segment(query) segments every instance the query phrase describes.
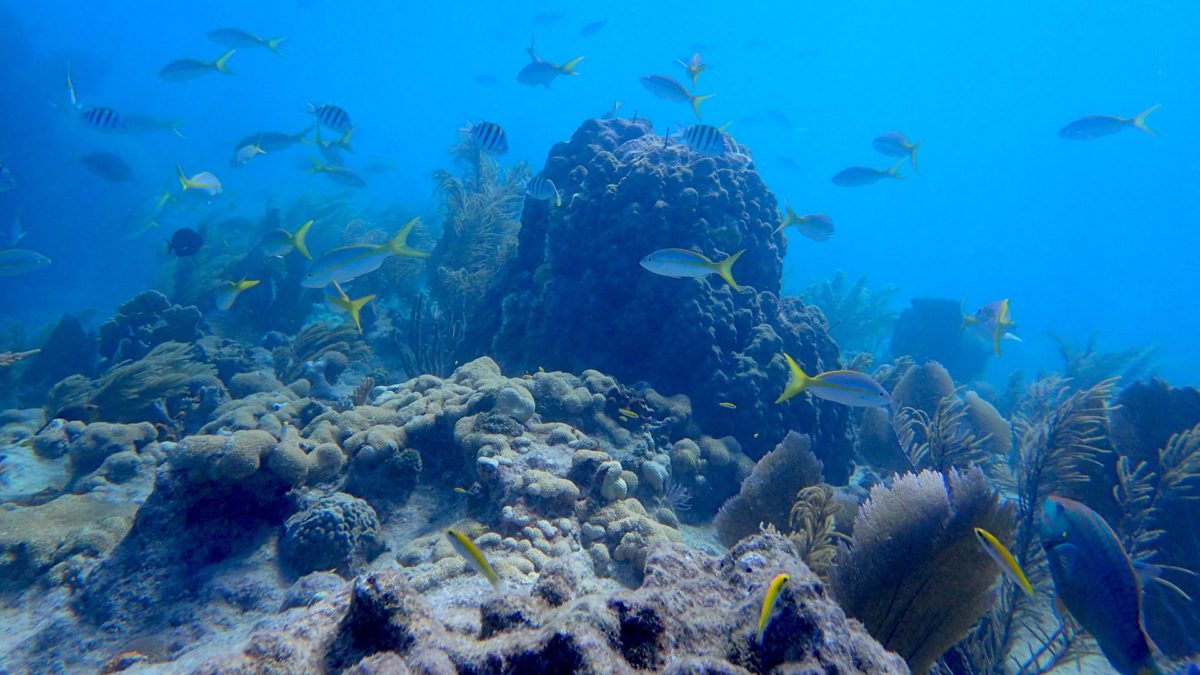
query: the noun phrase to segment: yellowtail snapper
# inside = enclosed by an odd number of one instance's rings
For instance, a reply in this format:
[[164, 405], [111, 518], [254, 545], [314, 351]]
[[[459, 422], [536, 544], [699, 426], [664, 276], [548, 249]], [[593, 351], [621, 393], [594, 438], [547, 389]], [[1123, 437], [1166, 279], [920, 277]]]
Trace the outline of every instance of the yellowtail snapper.
[[468, 126], [459, 131], [466, 135], [477, 148], [490, 155], [497, 156], [506, 153], [508, 149], [508, 144], [505, 132], [498, 124], [486, 121], [475, 123], [468, 122]]
[[839, 172], [832, 177], [831, 182], [841, 187], [856, 187], [870, 185], [884, 178], [902, 179], [905, 178], [897, 173], [904, 160], [902, 160], [887, 170], [882, 170], [866, 167], [850, 167]]
[[222, 186], [221, 182], [213, 173], [206, 171], [200, 172], [189, 178], [186, 174], [181, 166], [177, 164], [177, 176], [185, 193], [190, 190], [196, 190], [204, 193], [211, 197], [219, 195], [222, 191]]
[[353, 148], [350, 145], [350, 141], [356, 129], [352, 127], [337, 140], [323, 140], [318, 129], [314, 141], [322, 155], [328, 164], [340, 165], [343, 161], [340, 155], [340, 151], [353, 152]]
[[307, 171], [311, 174], [318, 173], [325, 175], [336, 182], [347, 186], [359, 188], [366, 187], [368, 183], [354, 171], [346, 167], [327, 164], [320, 161], [315, 158], [310, 158], [314, 166]]
[[790, 205], [787, 205], [785, 218], [774, 232], [777, 233], [790, 226], [795, 227], [805, 236], [815, 241], [825, 241], [831, 238], [834, 233], [834, 226], [831, 218], [826, 214], [810, 214], [801, 216], [796, 214]]
[[483, 576], [490, 582], [494, 589], [498, 590], [502, 589], [502, 581], [475, 543], [463, 533], [452, 529], [447, 529], [447, 536], [455, 551], [464, 558], [470, 567]]
[[560, 75], [578, 75], [574, 68], [585, 57], [579, 56], [561, 65], [546, 61], [538, 57], [532, 42], [526, 51], [531, 58], [531, 62], [525, 66], [518, 72], [517, 79], [519, 83], [531, 86], [543, 86], [549, 88], [550, 82]]
[[168, 242], [167, 249], [168, 253], [172, 253], [178, 257], [188, 257], [194, 255], [200, 250], [204, 243], [204, 238], [202, 234], [196, 230], [189, 228], [181, 228], [174, 233]]
[[873, 140], [873, 148], [882, 154], [893, 157], [904, 157], [910, 159], [914, 172], [918, 171], [917, 153], [923, 141], [910, 142], [902, 132], [892, 131], [880, 135]]
[[147, 133], [168, 130], [180, 138], [185, 138], [179, 127], [184, 120], [160, 120], [143, 115], [130, 114], [122, 117], [123, 130], [129, 133]]
[[35, 251], [22, 249], [9, 249], [0, 251], [0, 277], [15, 276], [30, 273], [41, 269], [51, 264], [51, 259]]
[[353, 127], [349, 114], [343, 108], [330, 104], [317, 104], [308, 102], [308, 112], [315, 117], [320, 124], [336, 132], [345, 133]]
[[601, 116], [601, 119], [613, 119], [618, 116], [618, 112], [622, 104], [621, 100], [616, 100], [610, 109]]
[[1103, 115], [1086, 116], [1071, 122], [1061, 129], [1057, 134], [1061, 137], [1073, 140], [1090, 140], [1110, 135], [1131, 127], [1138, 129], [1152, 135], [1158, 134], [1145, 123], [1148, 116], [1159, 108], [1162, 104], [1155, 104], [1131, 118]]
[[306, 135], [314, 129], [315, 125], [306, 128], [297, 134], [292, 135], [276, 132], [260, 132], [247, 136], [233, 146], [235, 152], [240, 148], [253, 144], [258, 146], [267, 153], [274, 153], [282, 151], [298, 143], [306, 143]]
[[363, 333], [361, 321], [361, 310], [366, 304], [375, 299], [376, 295], [372, 294], [353, 300], [346, 294], [338, 283], [335, 281], [325, 287], [324, 295], [327, 306], [334, 311], [346, 312], [350, 315], [359, 333]]
[[218, 308], [223, 311], [227, 311], [231, 309], [236, 300], [242, 292], [259, 284], [259, 280], [251, 280], [243, 279], [237, 282], [229, 281], [223, 282], [221, 287], [216, 293], [215, 303]]
[[526, 185], [526, 194], [530, 197], [539, 200], [545, 201], [550, 200], [556, 207], [561, 206], [561, 196], [553, 181], [539, 174], [528, 181]]
[[691, 85], [694, 90], [698, 77], [708, 66], [704, 62], [699, 52], [693, 54], [689, 60], [685, 61], [681, 59], [676, 61], [687, 70], [691, 80]]
[[715, 95], [709, 95], [695, 96], [686, 87], [676, 80], [666, 75], [656, 74], [642, 77], [641, 82], [643, 86], [657, 97], [674, 101], [689, 102], [697, 119], [701, 119], [700, 104]]
[[314, 221], [310, 219], [299, 227], [293, 234], [284, 229], [278, 228], [266, 234], [259, 245], [266, 255], [280, 257], [285, 256], [293, 250], [297, 251], [307, 260], [313, 259], [306, 245], [306, 237]]
[[861, 372], [846, 370], [829, 371], [812, 377], [808, 376], [789, 354], [784, 354], [789, 370], [789, 380], [784, 390], [776, 400], [776, 404], [784, 402], [805, 391], [819, 398], [854, 407], [883, 407], [892, 404], [891, 397], [883, 387], [871, 377]]
[[1019, 337], [1008, 331], [1015, 325], [1011, 317], [1009, 298], [983, 305], [972, 315], [964, 315], [962, 328], [971, 327], [982, 337], [992, 343], [995, 355], [1000, 357], [1001, 353], [1000, 345], [1002, 340], [1007, 339], [1021, 341]]
[[76, 154], [71, 160], [78, 163], [91, 173], [106, 180], [116, 183], [132, 181], [134, 173], [132, 167], [120, 157], [112, 153], [102, 152], [80, 156]]
[[267, 48], [278, 55], [283, 56], [278, 47], [287, 37], [265, 38], [239, 29], [229, 28], [223, 28], [210, 31], [206, 36], [211, 40], [222, 45], [234, 48]]
[[235, 166], [243, 166], [255, 157], [262, 154], [266, 154], [266, 151], [257, 143], [252, 143], [243, 146], [237, 149], [232, 163]]
[[308, 288], [323, 288], [333, 282], [345, 283], [378, 269], [386, 259], [396, 255], [420, 258], [428, 257], [429, 253], [416, 250], [407, 245], [408, 236], [419, 222], [419, 218], [413, 218], [387, 242], [381, 245], [367, 244], [352, 245], [333, 250], [311, 263], [301, 285]]
[[694, 124], [685, 129], [683, 133], [683, 140], [689, 149], [708, 155], [720, 155], [724, 153], [725, 147], [723, 130], [706, 124]]
[[674, 278], [698, 278], [717, 273], [736, 291], [741, 289], [732, 276], [732, 267], [746, 250], [741, 250], [716, 263], [700, 253], [685, 249], [669, 248], [656, 251], [643, 258], [640, 262], [641, 266], [654, 274]]
[[165, 66], [159, 73], [160, 78], [170, 81], [187, 81], [197, 79], [213, 72], [217, 72], [229, 75], [234, 75], [232, 71], [227, 68], [227, 62], [236, 50], [230, 50], [214, 61], [210, 62], [189, 58], [175, 60]]

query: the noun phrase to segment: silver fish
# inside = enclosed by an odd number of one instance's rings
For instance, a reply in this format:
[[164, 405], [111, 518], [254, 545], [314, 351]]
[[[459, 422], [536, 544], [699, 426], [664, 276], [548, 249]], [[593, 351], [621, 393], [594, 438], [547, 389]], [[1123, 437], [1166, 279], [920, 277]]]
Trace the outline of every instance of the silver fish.
[[256, 48], [263, 47], [269, 49], [278, 55], [283, 56], [278, 47], [287, 37], [266, 38], [238, 29], [224, 28], [211, 31], [206, 36], [211, 40], [225, 46], [236, 48]]
[[22, 249], [8, 249], [0, 252], [0, 276], [16, 276], [36, 271], [50, 265], [52, 261], [47, 257], [34, 251]]
[[187, 81], [196, 79], [214, 72], [218, 72], [229, 75], [234, 74], [226, 66], [228, 60], [237, 50], [231, 50], [214, 61], [210, 62], [189, 58], [175, 60], [165, 66], [159, 73], [160, 78], [170, 81]]

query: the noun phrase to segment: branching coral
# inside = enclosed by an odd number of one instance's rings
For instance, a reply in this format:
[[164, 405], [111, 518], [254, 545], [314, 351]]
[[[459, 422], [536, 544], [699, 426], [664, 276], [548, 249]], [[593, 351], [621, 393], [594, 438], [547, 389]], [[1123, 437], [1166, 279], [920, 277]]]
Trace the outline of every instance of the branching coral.
[[965, 635], [990, 606], [989, 590], [999, 573], [975, 539], [973, 528], [981, 527], [1006, 540], [1012, 528], [1012, 514], [1000, 504], [985, 475], [977, 467], [960, 472], [953, 468], [946, 474], [929, 471], [896, 477], [889, 488], [877, 484], [856, 518], [850, 545], [841, 545], [830, 576], [830, 589], [848, 614], [860, 620], [883, 646], [903, 656], [914, 672], [927, 672], [941, 655]]
[[1064, 374], [1079, 386], [1084, 387], [1090, 386], [1108, 378], [1122, 378], [1134, 380], [1150, 372], [1153, 367], [1152, 360], [1157, 353], [1159, 347], [1133, 348], [1115, 352], [1102, 352], [1097, 349], [1098, 333], [1092, 333], [1085, 344], [1080, 345], [1053, 333], [1048, 334], [1057, 343], [1059, 353], [1063, 361]]
[[806, 303], [817, 305], [825, 315], [831, 327], [831, 333], [843, 352], [853, 351], [876, 352], [889, 332], [898, 315], [889, 308], [899, 291], [898, 287], [890, 285], [874, 290], [868, 288], [865, 274], [848, 287], [845, 272], [839, 269], [833, 278], [814, 283], [801, 295]]
[[793, 532], [789, 536], [797, 546], [804, 561], [813, 572], [823, 579], [827, 579], [830, 567], [837, 553], [836, 539], [840, 536], [836, 531], [836, 518], [841, 506], [836, 501], [833, 487], [827, 484], [822, 484], [801, 488], [788, 518]]
[[810, 449], [808, 437], [790, 432], [776, 448], [758, 461], [750, 475], [743, 481], [739, 493], [726, 501], [712, 521], [718, 537], [727, 546], [731, 546], [744, 537], [758, 533], [762, 524], [772, 524], [779, 530], [785, 527], [791, 514], [792, 500], [800, 489], [821, 483], [823, 466]]

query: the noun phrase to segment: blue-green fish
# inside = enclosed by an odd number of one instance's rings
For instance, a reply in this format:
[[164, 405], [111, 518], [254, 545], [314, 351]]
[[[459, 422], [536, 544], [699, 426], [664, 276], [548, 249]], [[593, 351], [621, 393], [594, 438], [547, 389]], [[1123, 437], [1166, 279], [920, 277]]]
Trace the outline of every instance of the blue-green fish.
[[1115, 533], [1100, 515], [1081, 503], [1061, 497], [1048, 497], [1041, 506], [1037, 526], [1058, 597], [1077, 622], [1093, 636], [1113, 668], [1124, 675], [1148, 675], [1160, 673], [1154, 659], [1155, 648], [1146, 633], [1142, 619], [1142, 589], [1132, 561]]
[[905, 160], [902, 160], [887, 170], [882, 170], [860, 166], [850, 167], [839, 172], [831, 178], [831, 182], [841, 187], [859, 187], [873, 184], [884, 178], [901, 179], [905, 178], [898, 173], [899, 168]]
[[361, 176], [351, 169], [346, 167], [327, 164], [321, 162], [315, 158], [310, 158], [313, 164], [312, 168], [307, 171], [311, 174], [319, 173], [327, 176], [336, 182], [352, 187], [362, 188], [367, 186], [367, 182]]
[[517, 75], [518, 82], [529, 86], [536, 86], [540, 85], [549, 88], [550, 82], [560, 75], [576, 75], [580, 74], [573, 68], [585, 57], [580, 56], [560, 65], [539, 58], [532, 43], [526, 50], [532, 61], [522, 68]]
[[873, 147], [882, 154], [893, 157], [905, 157], [910, 159], [914, 172], [918, 171], [917, 154], [923, 141], [910, 142], [904, 134], [897, 131], [883, 133], [874, 139]]
[[329, 252], [311, 264], [301, 285], [308, 288], [322, 288], [334, 282], [344, 283], [374, 271], [380, 267], [386, 259], [397, 255], [420, 258], [427, 258], [430, 254], [410, 248], [407, 244], [407, 238], [419, 221], [419, 217], [411, 220], [387, 242], [379, 245], [365, 244], [342, 247]]
[[888, 392], [871, 377], [861, 372], [846, 370], [829, 371], [810, 377], [803, 370], [786, 352], [784, 356], [789, 368], [789, 380], [784, 390], [776, 400], [776, 404], [784, 402], [806, 390], [816, 397], [850, 406], [861, 407], [881, 407], [891, 405], [892, 399]]
[[211, 40], [222, 45], [235, 48], [252, 48], [265, 47], [278, 55], [283, 56], [278, 47], [287, 37], [265, 38], [239, 29], [223, 28], [210, 31], [206, 36]]
[[159, 76], [163, 79], [171, 81], [187, 81], [202, 77], [212, 72], [218, 72], [229, 75], [235, 74], [227, 68], [227, 61], [237, 50], [231, 50], [212, 62], [208, 62], [190, 58], [179, 59], [168, 64], [159, 72]]
[[787, 205], [784, 219], [774, 233], [778, 233], [790, 226], [794, 226], [805, 236], [815, 241], [825, 241], [831, 238], [834, 232], [834, 225], [831, 218], [826, 214], [810, 214], [801, 216], [795, 213], [791, 206]]
[[744, 249], [718, 262], [714, 262], [702, 254], [686, 249], [670, 248], [656, 251], [644, 257], [640, 262], [641, 266], [654, 274], [674, 278], [698, 278], [707, 276], [715, 272], [728, 282], [735, 291], [741, 290], [732, 274], [732, 267], [745, 251]]
[[1057, 134], [1061, 137], [1073, 140], [1091, 140], [1116, 133], [1126, 128], [1133, 127], [1152, 135], [1158, 134], [1145, 124], [1148, 116], [1159, 108], [1162, 104], [1157, 104], [1152, 106], [1131, 118], [1125, 118], [1107, 115], [1098, 115], [1086, 116], [1073, 121], [1061, 129]]
[[641, 77], [641, 82], [645, 88], [658, 97], [674, 101], [689, 102], [697, 119], [701, 119], [700, 106], [704, 101], [715, 95], [704, 95], [698, 96], [693, 94], [683, 85], [672, 77], [658, 74]]
[[7, 276], [15, 276], [33, 272], [50, 265], [52, 261], [47, 257], [34, 251], [23, 249], [10, 249], [0, 251], [0, 277]]
[[306, 245], [306, 237], [315, 220], [310, 219], [299, 227], [294, 234], [278, 227], [263, 237], [260, 246], [264, 253], [270, 256], [282, 257], [295, 250], [308, 260], [313, 259]]

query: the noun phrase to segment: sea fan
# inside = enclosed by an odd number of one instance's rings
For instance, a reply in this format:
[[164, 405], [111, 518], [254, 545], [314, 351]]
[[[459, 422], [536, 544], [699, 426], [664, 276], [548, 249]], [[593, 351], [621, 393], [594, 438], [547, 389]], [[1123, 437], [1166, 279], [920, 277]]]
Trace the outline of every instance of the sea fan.
[[822, 482], [823, 465], [811, 451], [808, 437], [791, 431], [776, 448], [760, 459], [749, 476], [743, 481], [739, 493], [725, 502], [712, 521], [718, 537], [727, 546], [731, 546], [742, 538], [760, 532], [760, 524], [772, 524], [779, 530], [786, 526], [790, 515], [793, 497], [800, 489]]

